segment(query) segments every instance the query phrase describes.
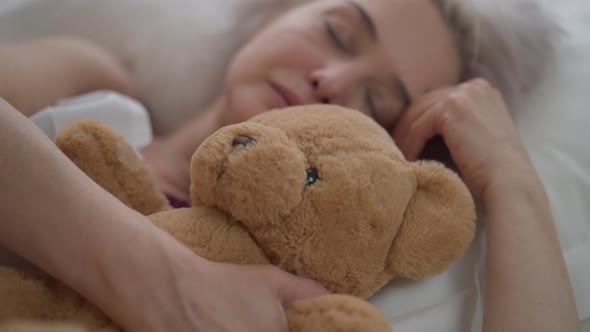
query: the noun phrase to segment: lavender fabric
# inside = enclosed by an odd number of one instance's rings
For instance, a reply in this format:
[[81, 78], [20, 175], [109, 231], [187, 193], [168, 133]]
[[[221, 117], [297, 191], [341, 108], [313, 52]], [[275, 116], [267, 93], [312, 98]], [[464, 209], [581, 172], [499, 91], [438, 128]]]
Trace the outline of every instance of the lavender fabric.
[[191, 206], [189, 202], [181, 200], [178, 199], [168, 194], [165, 194], [165, 195], [168, 200], [170, 204], [173, 208], [186, 208]]

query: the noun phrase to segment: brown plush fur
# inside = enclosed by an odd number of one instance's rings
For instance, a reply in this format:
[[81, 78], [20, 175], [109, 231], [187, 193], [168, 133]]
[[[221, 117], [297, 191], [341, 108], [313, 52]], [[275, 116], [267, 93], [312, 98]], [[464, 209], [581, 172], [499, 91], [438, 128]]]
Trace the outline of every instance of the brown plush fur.
[[[150, 219], [198, 254], [210, 260], [235, 263], [272, 263], [287, 271], [317, 280], [332, 292], [349, 295], [330, 295], [298, 302], [287, 311], [291, 331], [389, 331], [390, 327], [376, 309], [360, 298], [368, 298], [393, 278], [400, 276], [415, 279], [425, 278], [442, 271], [463, 254], [473, 237], [475, 216], [472, 198], [458, 176], [437, 162], [407, 162], [388, 134], [373, 121], [361, 113], [334, 106], [316, 105], [267, 112], [247, 122], [222, 128], [201, 145], [194, 155], [191, 164], [191, 188], [192, 208], [171, 210], [157, 191], [146, 167], [119, 135], [100, 123], [86, 122], [74, 125], [63, 132], [57, 140], [59, 147], [92, 178], [131, 207], [150, 215]], [[15, 270], [0, 269], [0, 322], [17, 319], [67, 321], [79, 323], [93, 331], [102, 328], [112, 328], [108, 319], [66, 287], [44, 276], [36, 279]], [[253, 143], [246, 145], [231, 144], [237, 136], [248, 137]], [[317, 171], [318, 178], [315, 183], [307, 183], [310, 169]]]
[[83, 121], [75, 125], [64, 128], [56, 138], [56, 144], [80, 169], [92, 179], [124, 203], [145, 215], [165, 210], [170, 208], [167, 199], [157, 189], [142, 161], [138, 158], [134, 149], [126, 142], [124, 137], [111, 128], [98, 124], [94, 121]]

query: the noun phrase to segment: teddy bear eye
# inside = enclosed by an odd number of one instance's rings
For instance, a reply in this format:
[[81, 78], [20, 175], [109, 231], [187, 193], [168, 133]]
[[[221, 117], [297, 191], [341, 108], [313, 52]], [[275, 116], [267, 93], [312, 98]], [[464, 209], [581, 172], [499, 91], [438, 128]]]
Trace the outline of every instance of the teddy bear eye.
[[247, 146], [253, 143], [254, 141], [250, 137], [242, 136], [237, 136], [233, 139], [232, 144], [233, 147], [242, 146]]
[[318, 179], [318, 175], [316, 170], [313, 168], [309, 168], [306, 170], [307, 184], [307, 185], [311, 185], [315, 183]]

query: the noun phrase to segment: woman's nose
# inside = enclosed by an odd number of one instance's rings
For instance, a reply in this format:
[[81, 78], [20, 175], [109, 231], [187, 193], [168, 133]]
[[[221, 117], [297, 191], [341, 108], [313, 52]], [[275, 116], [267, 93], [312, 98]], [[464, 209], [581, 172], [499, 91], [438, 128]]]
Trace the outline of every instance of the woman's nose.
[[322, 69], [313, 71], [309, 74], [308, 81], [312, 88], [312, 93], [314, 101], [318, 103], [335, 104], [344, 106], [346, 93], [350, 85], [347, 81], [346, 76], [342, 70], [332, 69], [325, 68], [327, 69]]

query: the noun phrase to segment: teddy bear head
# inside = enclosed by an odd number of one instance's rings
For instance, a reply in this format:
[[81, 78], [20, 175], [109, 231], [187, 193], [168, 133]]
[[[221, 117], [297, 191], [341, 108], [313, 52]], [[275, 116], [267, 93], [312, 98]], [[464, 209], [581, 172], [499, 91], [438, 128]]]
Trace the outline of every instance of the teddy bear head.
[[456, 174], [435, 162], [407, 162], [388, 133], [369, 117], [357, 111], [326, 105], [310, 105], [271, 111], [258, 116], [247, 122], [222, 128], [202, 144], [194, 154], [191, 165], [191, 197], [194, 205], [214, 207], [242, 226], [267, 256], [272, 263], [290, 272], [317, 280], [331, 291], [367, 297], [397, 276], [419, 280], [440, 272], [463, 254], [473, 237], [475, 225], [474, 203], [468, 190]]

